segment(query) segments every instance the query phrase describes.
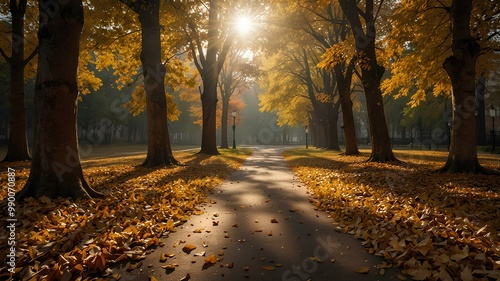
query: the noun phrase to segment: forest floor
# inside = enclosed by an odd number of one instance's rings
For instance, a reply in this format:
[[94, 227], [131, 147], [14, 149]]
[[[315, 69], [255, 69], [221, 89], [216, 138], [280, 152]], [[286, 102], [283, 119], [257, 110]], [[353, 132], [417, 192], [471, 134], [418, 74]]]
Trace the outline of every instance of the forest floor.
[[[468, 174], [453, 174], [437, 172], [444, 164], [448, 155], [446, 152], [403, 150], [395, 150], [395, 155], [403, 163], [366, 163], [362, 161], [369, 157], [369, 151], [365, 150], [358, 156], [343, 156], [336, 152], [327, 152], [316, 150], [298, 149], [284, 153], [296, 175], [308, 188], [313, 203], [317, 208], [326, 212], [335, 218], [335, 227], [343, 232], [351, 234], [360, 240], [370, 253], [384, 257], [388, 263], [404, 268], [402, 273], [415, 280], [500, 280], [500, 177]], [[500, 158], [498, 154], [479, 153], [479, 160], [482, 165], [488, 168], [500, 170]], [[405, 280], [404, 276], [397, 275], [399, 279]]]
[[[293, 149], [284, 152], [287, 164], [280, 154], [284, 147], [260, 148], [245, 162], [251, 149], [221, 150], [222, 155], [217, 157], [198, 155], [192, 150], [173, 153], [188, 166], [151, 169], [137, 167], [145, 156], [128, 149], [129, 156], [111, 155], [112, 149], [82, 161], [86, 178], [94, 188], [109, 195], [102, 199], [69, 201], [64, 199], [43, 198], [16, 203], [16, 245], [18, 253], [16, 261], [16, 277], [25, 280], [72, 280], [188, 280], [273, 280], [500, 280], [500, 177], [494, 176], [444, 174], [435, 172], [446, 160], [446, 152], [395, 150], [396, 156], [404, 163], [380, 164], [363, 162], [369, 155], [365, 149], [360, 156], [342, 156], [338, 153], [314, 149]], [[6, 263], [8, 230], [2, 220], [0, 232], [0, 280], [8, 276]], [[29, 163], [15, 163], [17, 188], [21, 188], [29, 173]], [[486, 167], [500, 169], [500, 155], [479, 154], [480, 162]], [[6, 172], [1, 174], [0, 185], [7, 186]], [[7, 188], [2, 188], [0, 195], [4, 207]]]

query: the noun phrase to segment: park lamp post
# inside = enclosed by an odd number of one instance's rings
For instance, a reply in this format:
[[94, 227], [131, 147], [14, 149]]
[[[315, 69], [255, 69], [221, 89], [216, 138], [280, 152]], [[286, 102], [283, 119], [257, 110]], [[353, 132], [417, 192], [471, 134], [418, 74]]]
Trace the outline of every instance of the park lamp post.
[[490, 115], [492, 119], [492, 127], [491, 132], [492, 146], [491, 153], [493, 153], [495, 149], [495, 120], [496, 110], [494, 106], [492, 104], [489, 110], [490, 110]]
[[305, 127], [305, 139], [306, 149], [308, 149], [308, 139], [309, 129], [307, 125]]
[[236, 111], [233, 110], [232, 112], [233, 122], [233, 147], [231, 148], [236, 149], [235, 134], [235, 127], [236, 129], [235, 123], [236, 115], [237, 115]]

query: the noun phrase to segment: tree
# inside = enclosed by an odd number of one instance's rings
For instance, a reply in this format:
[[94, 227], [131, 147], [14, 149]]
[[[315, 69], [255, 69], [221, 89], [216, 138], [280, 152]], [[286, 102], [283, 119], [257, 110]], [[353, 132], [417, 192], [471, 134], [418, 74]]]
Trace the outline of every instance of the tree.
[[25, 67], [37, 54], [39, 48], [34, 48], [31, 53], [27, 58], [24, 57], [25, 51], [25, 19], [27, 4], [28, 0], [21, 0], [18, 4], [16, 0], [10, 0], [9, 5], [9, 9], [12, 20], [12, 31], [11, 48], [12, 52], [10, 58], [0, 46], [0, 53], [10, 66], [10, 93], [9, 97], [10, 105], [10, 115], [9, 138], [7, 154], [3, 161], [9, 162], [18, 161], [31, 160], [28, 146], [26, 128], [25, 95], [24, 82], [25, 84]]
[[[305, 11], [301, 13], [304, 18], [308, 17], [307, 21], [302, 25], [302, 29], [320, 44], [320, 48], [325, 52], [334, 46], [342, 48], [350, 30], [346, 21], [345, 17], [337, 3], [329, 3], [324, 8], [320, 7], [316, 4], [312, 7], [300, 7]], [[354, 72], [354, 59], [351, 51], [342, 50], [340, 56], [336, 56], [337, 61], [331, 62], [334, 66], [328, 66], [321, 62], [317, 67], [333, 70], [333, 81], [335, 82], [339, 98], [339, 102], [342, 109], [343, 125], [346, 147], [344, 155], [354, 155], [359, 154], [356, 137], [353, 113], [352, 110], [351, 92], [352, 76]]]
[[[449, 156], [445, 165], [441, 170], [447, 172], [460, 172], [489, 173], [479, 163], [477, 156], [476, 136], [475, 103], [476, 64], [481, 51], [481, 47], [471, 33], [470, 21], [471, 23], [472, 0], [454, 0], [450, 6], [452, 44], [451, 45], [452, 54], [444, 61], [443, 66], [451, 81], [452, 87], [453, 119], [450, 152]], [[475, 106], [469, 106], [470, 102]]]
[[[360, 8], [357, 0], [339, 0], [339, 3], [353, 32], [357, 58], [361, 65], [361, 73], [360, 77], [363, 83], [365, 93], [367, 110], [368, 112], [372, 151], [368, 161], [379, 162], [398, 161], [393, 153], [388, 132], [383, 105], [382, 94], [380, 87], [382, 76], [385, 72], [385, 68], [377, 62], [376, 46], [377, 32], [375, 24], [378, 16], [378, 11], [375, 15], [375, 6], [374, 0], [366, 0], [361, 2], [365, 8]], [[379, 2], [379, 12], [383, 1]]]
[[[211, 155], [215, 155], [219, 154], [216, 142], [216, 121], [217, 97], [217, 84], [218, 78], [234, 39], [234, 33], [230, 32], [227, 28], [223, 28], [222, 18], [220, 14], [220, 4], [218, 0], [211, 0], [207, 6], [203, 6], [201, 10], [208, 9], [208, 22], [202, 24], [203, 21], [195, 22], [196, 17], [187, 19], [187, 27], [185, 31], [193, 60], [202, 80], [202, 85], [201, 96], [203, 121], [202, 126], [202, 140], [200, 153]], [[194, 7], [192, 11], [199, 12], [200, 7]], [[206, 29], [206, 34], [203, 33]]]
[[90, 187], [83, 176], [78, 150], [76, 127], [77, 100], [78, 96], [77, 75], [80, 39], [84, 21], [82, 0], [69, 0], [63, 3], [57, 2], [58, 7], [48, 13], [44, 12], [43, 7], [54, 2], [49, 0], [39, 0], [39, 7], [40, 14], [38, 35], [39, 43], [39, 50], [35, 97], [35, 115], [33, 156], [29, 178], [23, 188], [16, 196], [18, 200], [28, 197], [37, 197], [46, 196], [52, 198], [59, 197], [96, 197], [102, 195]]
[[[465, 172], [486, 174], [491, 172], [480, 165], [477, 158], [476, 137], [476, 101], [477, 97], [475, 91], [478, 74], [488, 75], [497, 68], [499, 42], [498, 16], [500, 8], [498, 1], [477, 1], [466, 0], [449, 2], [435, 1], [403, 1], [394, 7], [394, 29], [401, 29], [389, 33], [387, 45], [395, 51], [391, 57], [396, 59], [392, 67], [393, 77], [383, 85], [385, 91], [399, 90], [399, 95], [406, 95], [414, 86], [417, 90], [412, 96], [412, 104], [416, 105], [425, 98], [426, 91], [431, 89], [434, 95], [452, 95], [452, 128], [450, 152], [446, 163], [440, 171], [456, 173]], [[393, 48], [397, 44], [400, 48]]]
[[148, 122], [148, 150], [146, 159], [143, 163], [144, 166], [152, 167], [156, 166], [175, 165], [180, 163], [174, 157], [171, 148], [168, 130], [167, 117], [167, 102], [164, 84], [166, 69], [161, 60], [160, 21], [159, 22], [160, 0], [148, 0], [136, 1], [120, 0], [138, 14], [141, 25], [142, 39], [142, 45], [141, 58], [144, 81], [144, 88], [146, 95], [146, 107]]
[[[337, 81], [334, 72], [328, 69], [318, 69], [316, 66], [320, 57], [332, 43], [332, 31], [330, 22], [324, 19], [329, 17], [329, 5], [318, 7], [317, 5], [303, 6], [298, 3], [294, 5], [276, 5], [273, 15], [274, 20], [282, 23], [276, 27], [280, 31], [275, 31], [269, 45], [275, 45], [269, 47], [269, 53], [282, 55], [275, 60], [266, 60], [275, 64], [269, 67], [267, 72], [282, 72], [278, 76], [294, 76], [290, 81], [279, 78], [270, 80], [266, 92], [262, 95], [260, 105], [263, 110], [277, 111], [279, 124], [286, 124], [294, 126], [299, 125], [296, 118], [305, 119], [303, 126], [308, 124], [313, 134], [316, 147], [335, 150], [340, 150], [337, 127], [340, 104], [336, 85]], [[276, 103], [282, 102], [287, 97], [295, 106], [308, 104], [297, 99], [303, 97], [309, 100], [310, 104], [300, 111], [311, 111], [297, 118], [296, 113], [291, 111], [292, 107], [290, 103], [285, 102], [282, 106]], [[291, 83], [292, 81], [301, 87], [293, 89], [289, 92], [288, 86], [275, 87], [273, 84]], [[281, 121], [286, 118], [290, 118], [291, 122]], [[272, 95], [281, 95], [277, 100]], [[304, 93], [296, 93], [299, 88]]]
[[[245, 60], [245, 54], [246, 50], [233, 50], [229, 55], [221, 71], [219, 79], [219, 92], [222, 100], [221, 117], [221, 148], [228, 148], [228, 142], [227, 133], [230, 102], [235, 93], [240, 94], [245, 90], [250, 88], [253, 82], [252, 78], [258, 77], [258, 69], [247, 60]], [[243, 107], [239, 106], [232, 109], [240, 111]], [[237, 105], [243, 103], [243, 101], [235, 104]]]

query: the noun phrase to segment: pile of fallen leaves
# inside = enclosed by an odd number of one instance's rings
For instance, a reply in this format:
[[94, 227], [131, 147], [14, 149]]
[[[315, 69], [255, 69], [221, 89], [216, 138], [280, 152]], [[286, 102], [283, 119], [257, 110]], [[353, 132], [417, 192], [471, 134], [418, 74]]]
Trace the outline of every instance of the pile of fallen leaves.
[[[193, 152], [175, 153], [176, 158], [187, 166], [182, 166], [159, 168], [147, 168], [138, 166], [146, 155], [84, 161], [84, 175], [92, 187], [107, 196], [101, 199], [81, 199], [74, 201], [66, 199], [51, 199], [44, 197], [16, 202], [16, 264], [15, 273], [12, 279], [31, 280], [91, 280], [98, 276], [107, 275], [116, 279], [121, 278], [108, 269], [111, 265], [125, 261], [142, 259], [153, 247], [162, 246], [161, 237], [167, 237], [170, 232], [175, 231], [175, 227], [184, 223], [190, 215], [204, 213], [196, 206], [206, 200], [207, 193], [222, 182], [231, 172], [235, 171], [252, 151], [245, 149], [221, 150], [222, 155], [218, 156], [197, 155]], [[8, 166], [16, 170], [16, 184], [19, 191], [29, 177], [29, 163], [13, 163]], [[8, 229], [3, 224], [0, 230], [0, 256], [6, 257], [9, 249], [6, 242], [9, 235]], [[0, 263], [0, 279], [5, 280], [10, 276], [4, 259]], [[1, 186], [7, 187], [7, 173], [2, 173], [0, 182]], [[5, 199], [7, 195], [7, 188], [0, 190], [0, 199]]]
[[[500, 177], [468, 174], [452, 174], [436, 172], [445, 162], [447, 154], [443, 152], [396, 151], [396, 155], [403, 163], [382, 164], [362, 162], [368, 158], [368, 152], [364, 152], [361, 156], [341, 156], [338, 152], [298, 149], [285, 152], [285, 156], [299, 178], [307, 187], [312, 196], [311, 201], [320, 209], [329, 212], [335, 220], [334, 226], [335, 230], [349, 233], [362, 240], [370, 253], [384, 257], [388, 262], [380, 266], [382, 274], [384, 267], [395, 265], [403, 268], [403, 273], [415, 280], [442, 280], [446, 281], [459, 280], [500, 280]], [[480, 161], [485, 167], [500, 169], [500, 157], [491, 155], [480, 155]], [[399, 275], [400, 280], [406, 280], [406, 276]]]

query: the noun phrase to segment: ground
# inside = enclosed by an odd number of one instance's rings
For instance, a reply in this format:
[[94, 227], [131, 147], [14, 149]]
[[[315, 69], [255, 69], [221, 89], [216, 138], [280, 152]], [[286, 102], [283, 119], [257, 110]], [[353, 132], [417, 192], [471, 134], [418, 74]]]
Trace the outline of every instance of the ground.
[[[81, 276], [111, 280], [178, 280], [189, 275], [192, 280], [248, 280], [327, 280], [333, 276], [340, 280], [389, 280], [406, 279], [425, 280], [455, 278], [463, 280], [494, 280], [499, 277], [500, 181], [499, 176], [451, 175], [433, 172], [446, 160], [446, 152], [395, 151], [404, 164], [386, 164], [362, 163], [368, 152], [356, 157], [345, 157], [333, 152], [311, 149], [292, 149], [284, 154], [297, 179], [293, 177], [280, 154], [282, 148], [254, 148], [254, 155], [245, 162], [250, 149], [222, 150], [222, 156], [207, 156], [195, 154], [196, 150], [178, 151], [173, 154], [188, 166], [157, 169], [137, 168], [144, 156], [143, 151], [132, 148], [95, 148], [83, 161], [84, 172], [91, 185], [108, 196], [103, 199], [73, 202], [63, 199], [52, 200], [45, 198], [16, 204], [16, 240], [19, 252], [16, 262], [17, 276], [51, 279]], [[16, 169], [16, 188], [21, 188], [29, 171], [29, 163], [13, 163], [11, 167]], [[490, 168], [500, 169], [499, 155], [480, 154], [480, 162]], [[9, 230], [2, 226], [0, 239], [7, 240]], [[7, 174], [2, 172], [1, 185], [7, 186]], [[2, 242], [1, 255], [7, 255], [7, 244]], [[0, 276], [6, 277], [6, 267], [2, 265]], [[6, 199], [6, 189], [0, 192], [0, 198]]]

